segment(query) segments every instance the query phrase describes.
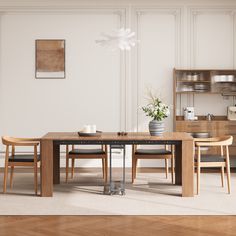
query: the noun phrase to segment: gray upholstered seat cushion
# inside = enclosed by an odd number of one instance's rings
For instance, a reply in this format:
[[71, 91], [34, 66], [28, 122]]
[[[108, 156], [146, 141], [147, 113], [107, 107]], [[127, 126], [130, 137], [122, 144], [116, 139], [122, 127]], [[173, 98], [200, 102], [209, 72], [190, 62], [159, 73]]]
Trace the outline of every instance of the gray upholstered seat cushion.
[[124, 149], [125, 147], [125, 145], [120, 144], [122, 145], [117, 144], [113, 144], [109, 146], [113, 149]]
[[[203, 154], [205, 155], [201, 155], [201, 157], [200, 161], [203, 162], [224, 162], [225, 160], [225, 158], [223, 156], [219, 155], [211, 155]], [[195, 161], [197, 161], [197, 156], [195, 156]]]
[[163, 149], [137, 149], [135, 153], [137, 155], [141, 154], [141, 155], [145, 154], [146, 155], [166, 155], [171, 154], [171, 151]]
[[[16, 155], [13, 156], [15, 157], [11, 156], [9, 158], [9, 162], [34, 162], [34, 155], [28, 154], [18, 154]], [[37, 161], [40, 161], [40, 155], [37, 155]]]
[[105, 151], [101, 149], [74, 149], [70, 151], [69, 154], [76, 154], [74, 155], [79, 154], [85, 155], [94, 154], [105, 154]]

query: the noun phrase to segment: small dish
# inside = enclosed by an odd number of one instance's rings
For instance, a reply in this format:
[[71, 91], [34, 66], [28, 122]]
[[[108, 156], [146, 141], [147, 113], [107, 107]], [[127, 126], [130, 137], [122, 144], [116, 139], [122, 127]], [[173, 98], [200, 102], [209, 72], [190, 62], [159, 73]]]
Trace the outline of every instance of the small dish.
[[87, 133], [80, 131], [78, 133], [79, 136], [84, 137], [96, 137], [101, 136], [102, 132], [103, 131], [96, 131], [96, 133]]

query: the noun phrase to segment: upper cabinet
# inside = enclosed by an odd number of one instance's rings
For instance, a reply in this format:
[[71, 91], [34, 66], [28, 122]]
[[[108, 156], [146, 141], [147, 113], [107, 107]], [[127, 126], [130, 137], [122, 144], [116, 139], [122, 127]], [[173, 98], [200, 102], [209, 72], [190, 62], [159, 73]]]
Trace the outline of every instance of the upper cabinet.
[[189, 70], [174, 70], [175, 86], [175, 92], [178, 93], [183, 93], [202, 92], [210, 92], [211, 90], [211, 79], [209, 71]]
[[236, 70], [182, 70], [174, 69], [174, 93], [218, 93], [224, 96], [236, 96]]
[[[211, 113], [212, 107], [217, 105], [219, 107], [219, 100], [223, 100], [223, 96], [230, 101], [226, 107], [224, 102], [221, 103], [225, 106], [224, 111], [221, 115], [214, 114], [214, 120], [226, 120], [227, 112], [227, 106], [235, 105], [234, 100], [236, 96], [236, 70], [210, 70], [202, 69], [204, 70], [196, 69], [191, 70], [189, 69], [174, 69], [173, 72], [173, 94], [174, 102], [173, 100], [174, 114], [174, 128], [176, 125], [176, 121], [180, 120], [184, 120], [184, 118], [186, 107], [195, 112], [194, 115], [196, 119], [201, 120], [207, 119], [207, 114]], [[204, 94], [208, 95], [205, 101], [201, 101], [201, 105], [195, 101], [199, 101], [199, 96], [203, 96]], [[216, 97], [210, 96], [219, 94], [218, 102], [215, 101]], [[222, 94], [222, 99], [219, 98]], [[231, 99], [233, 102], [232, 104]]]

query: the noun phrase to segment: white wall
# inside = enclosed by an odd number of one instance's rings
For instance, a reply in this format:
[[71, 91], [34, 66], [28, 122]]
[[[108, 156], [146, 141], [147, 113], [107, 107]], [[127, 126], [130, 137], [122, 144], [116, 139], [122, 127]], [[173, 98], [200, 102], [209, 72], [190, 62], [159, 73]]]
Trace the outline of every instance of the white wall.
[[[152, 1], [139, 0], [127, 1], [92, 1], [59, 1], [16, 1], [0, 2], [0, 58], [0, 135], [25, 136], [41, 136], [49, 131], [77, 131], [86, 123], [96, 124], [98, 128], [105, 131], [134, 130], [147, 130], [148, 120], [139, 108], [146, 103], [145, 96], [146, 88], [151, 87], [157, 91], [167, 104], [172, 104], [172, 71], [174, 67], [181, 68], [234, 68], [236, 51], [236, 1], [212, 0], [205, 1], [189, 0], [169, 1], [160, 0]], [[66, 80], [42, 80], [34, 78], [35, 68], [35, 49], [34, 45], [36, 39], [66, 39]], [[99, 38], [100, 32], [107, 32], [123, 26], [131, 27], [136, 33], [140, 42], [132, 52], [125, 55], [121, 53], [112, 54], [94, 43]], [[198, 97], [195, 102], [201, 108], [196, 111], [203, 114], [210, 112], [219, 115], [225, 114], [225, 107], [233, 102], [229, 100], [223, 100], [221, 96], [216, 95], [215, 99]], [[172, 130], [172, 115], [166, 121], [166, 130]], [[86, 163], [82, 165], [97, 165], [97, 162]], [[142, 163], [142, 165], [156, 164], [156, 162]], [[217, 99], [217, 106], [213, 105]]]

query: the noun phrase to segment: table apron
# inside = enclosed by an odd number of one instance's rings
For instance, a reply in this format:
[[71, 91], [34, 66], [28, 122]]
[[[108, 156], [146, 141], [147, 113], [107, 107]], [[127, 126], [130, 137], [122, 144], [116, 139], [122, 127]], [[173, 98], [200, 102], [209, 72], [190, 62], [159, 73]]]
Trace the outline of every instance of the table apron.
[[70, 145], [74, 144], [87, 145], [159, 145], [157, 144], [166, 145], [178, 145], [182, 144], [182, 140], [55, 140], [53, 141], [54, 145]]

